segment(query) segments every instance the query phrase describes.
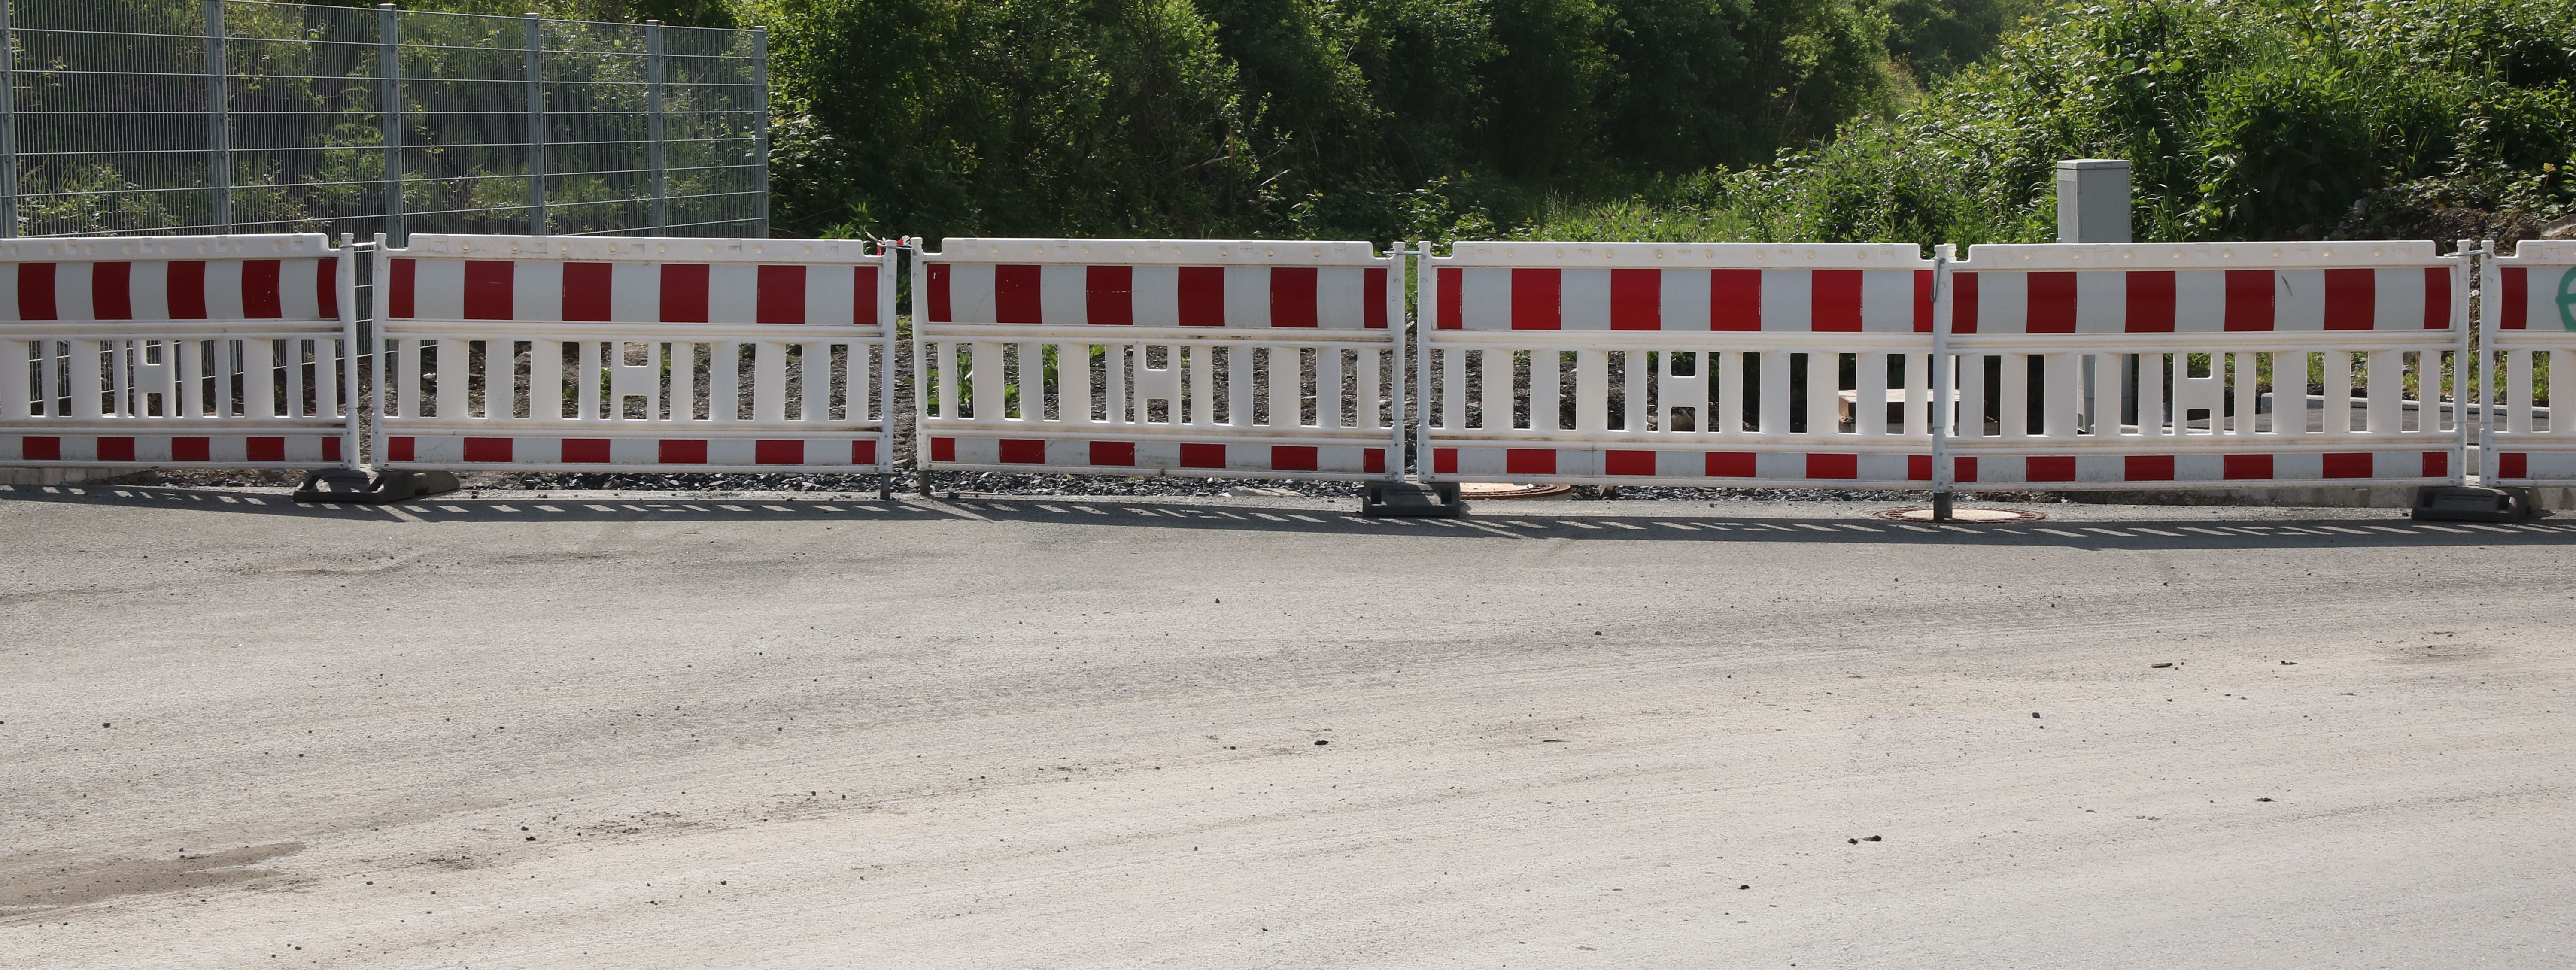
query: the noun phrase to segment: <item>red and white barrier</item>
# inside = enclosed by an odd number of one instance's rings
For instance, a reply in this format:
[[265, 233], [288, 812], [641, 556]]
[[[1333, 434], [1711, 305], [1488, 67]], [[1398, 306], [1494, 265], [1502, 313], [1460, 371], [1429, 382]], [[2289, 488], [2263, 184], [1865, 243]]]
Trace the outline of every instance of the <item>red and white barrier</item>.
[[1957, 374], [1957, 421], [1943, 441], [1958, 486], [2053, 489], [2455, 484], [2463, 480], [2465, 431], [2449, 380], [2467, 349], [2465, 257], [2437, 255], [2431, 242], [2354, 242], [1977, 246], [1949, 275], [1943, 350]]
[[242, 236], [36, 239], [0, 241], [0, 464], [42, 466], [177, 466], [296, 467], [356, 463], [355, 378], [346, 362], [356, 345], [349, 255], [319, 234]]
[[1431, 453], [1425, 479], [1712, 486], [1926, 487], [1931, 481], [1930, 386], [1935, 265], [1911, 245], [1835, 244], [1465, 242], [1446, 255], [1422, 258], [1421, 435]]
[[915, 251], [916, 360], [921, 468], [1089, 474], [1368, 479], [1401, 476], [1402, 429], [1402, 267], [1364, 242], [954, 239], [939, 252]]
[[2576, 241], [2525, 240], [2510, 257], [2496, 254], [2490, 242], [2484, 256], [2484, 300], [2481, 317], [2483, 371], [2480, 426], [2482, 483], [2491, 486], [2576, 485], [2576, 425], [2553, 420], [2552, 408], [2537, 397], [2539, 373], [2570, 374], [2568, 364], [2576, 364]]
[[379, 249], [377, 276], [384, 286], [374, 459], [381, 467], [456, 470], [891, 473], [891, 391], [886, 377], [894, 336], [893, 255], [852, 240], [535, 237], [413, 235], [408, 249]]

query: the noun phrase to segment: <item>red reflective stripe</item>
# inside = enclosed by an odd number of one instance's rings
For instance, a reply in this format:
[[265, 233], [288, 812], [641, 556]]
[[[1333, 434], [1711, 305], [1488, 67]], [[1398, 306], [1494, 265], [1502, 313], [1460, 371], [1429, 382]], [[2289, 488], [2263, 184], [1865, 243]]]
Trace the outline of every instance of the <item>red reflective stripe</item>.
[[2329, 479], [2370, 478], [2374, 473], [2374, 456], [2369, 453], [2329, 453], [2322, 456], [2322, 476]]
[[1089, 444], [1089, 464], [1097, 466], [1133, 467], [1136, 463], [1134, 442], [1118, 442], [1094, 441]]
[[280, 286], [282, 269], [281, 260], [244, 260], [242, 268], [241, 297], [244, 317], [250, 319], [277, 319], [283, 316]]
[[1757, 331], [1761, 329], [1761, 271], [1746, 269], [1712, 269], [1710, 318], [1712, 331]]
[[2036, 334], [2070, 334], [2076, 331], [2077, 275], [2071, 272], [2033, 272], [2027, 274], [2026, 332]]
[[92, 318], [96, 320], [132, 320], [130, 285], [131, 264], [126, 262], [102, 262], [92, 264], [91, 285]]
[[245, 440], [245, 459], [251, 461], [280, 462], [285, 460], [284, 437], [250, 437]]
[[613, 264], [573, 262], [563, 265], [562, 319], [566, 321], [607, 321], [611, 319]]
[[[1125, 265], [1093, 265], [1086, 267], [1085, 278], [1086, 320], [1091, 325], [1133, 325], [1133, 268]], [[1132, 459], [1124, 464], [1132, 464]]]
[[[709, 322], [709, 266], [705, 264], [662, 264], [659, 268], [659, 307], [658, 320], [662, 322]], [[700, 442], [701, 462], [703, 462], [703, 442]]]
[[1461, 329], [1463, 325], [1463, 300], [1462, 296], [1463, 274], [1462, 269], [1444, 267], [1437, 270], [1437, 279], [1439, 294], [1436, 325], [1435, 329]]
[[1314, 267], [1273, 267], [1270, 273], [1270, 326], [1277, 328], [1314, 328], [1318, 326], [1317, 298], [1318, 272]]
[[854, 267], [853, 307], [852, 324], [858, 326], [880, 326], [878, 265], [863, 265]]
[[509, 261], [467, 261], [464, 266], [462, 302], [462, 315], [466, 320], [510, 320], [515, 318], [514, 301], [514, 263]]
[[2499, 458], [2499, 477], [2509, 479], [2528, 478], [2528, 453], [2500, 453]]
[[1271, 468], [1277, 471], [1317, 471], [1319, 464], [1319, 449], [1313, 446], [1272, 446], [1271, 451]]
[[1041, 439], [1001, 439], [998, 443], [998, 461], [1002, 463], [1042, 465], [1046, 463], [1046, 442]]
[[2448, 329], [2451, 309], [2451, 273], [2446, 269], [2434, 267], [2424, 269], [2425, 284], [2424, 329]]
[[[96, 459], [103, 461], [135, 461], [135, 441], [134, 437], [118, 436], [104, 436], [96, 439]], [[327, 440], [336, 442], [336, 438]]]
[[1978, 459], [1974, 457], [1953, 457], [1954, 471], [1953, 478], [1955, 482], [1975, 482], [1979, 480], [1979, 468]]
[[876, 464], [876, 440], [871, 439], [852, 441], [851, 460], [854, 465], [870, 466]]
[[[416, 438], [408, 436], [393, 436], [388, 438], [388, 460], [399, 462], [407, 462], [414, 461], [416, 456]], [[174, 439], [173, 445], [174, 457], [180, 457], [179, 448], [180, 442], [191, 439]], [[194, 460], [206, 460], [202, 452], [195, 456]], [[202, 443], [207, 439], [192, 439]]]
[[952, 318], [950, 296], [951, 264], [933, 263], [927, 267], [927, 280], [929, 292], [927, 298], [929, 319], [933, 322], [950, 322]]
[[664, 439], [659, 441], [658, 455], [661, 464], [706, 464], [708, 459], [708, 441], [701, 439]]
[[2133, 333], [2175, 333], [2176, 275], [2173, 271], [2130, 271], [2125, 274], [2125, 331]]
[[1953, 274], [1953, 308], [1950, 331], [1954, 334], [1973, 334], [1978, 332], [1978, 272], [1958, 272]]
[[2228, 270], [2225, 276], [2225, 313], [2224, 330], [2231, 332], [2254, 332], [2271, 331], [2274, 326], [2274, 272], [2270, 270]]
[[1367, 473], [1383, 473], [1385, 469], [1385, 460], [1386, 448], [1369, 448], [1364, 450], [1363, 459], [1363, 471]]
[[1226, 467], [1226, 446], [1222, 444], [1193, 444], [1185, 443], [1180, 446], [1182, 467], [1191, 468], [1204, 468], [1221, 469]]
[[343, 460], [342, 439], [337, 436], [323, 438], [323, 460], [336, 462]]
[[1704, 460], [1704, 474], [1711, 477], [1751, 478], [1757, 475], [1757, 457], [1752, 453], [1728, 453], [1712, 452], [1706, 454]]
[[1532, 449], [1515, 448], [1506, 450], [1506, 473], [1514, 475], [1552, 475], [1557, 473], [1557, 452], [1553, 449]]
[[[1928, 334], [1933, 330], [1934, 310], [1934, 273], [1930, 270], [1916, 270], [1914, 274], [1914, 331]], [[1928, 471], [1924, 477], [1928, 478]]]
[[1561, 302], [1562, 272], [1552, 268], [1517, 268], [1510, 271], [1510, 328], [1514, 330], [1556, 330], [1561, 328]]
[[2373, 329], [2375, 321], [2375, 269], [2328, 269], [2324, 271], [2325, 301], [2323, 328], [2328, 331]]
[[1656, 451], [1611, 450], [1604, 453], [1604, 474], [1609, 475], [1652, 476], [1657, 472]]
[[1927, 481], [1933, 479], [1932, 458], [1928, 455], [1914, 455], [1908, 457], [1908, 480]]
[[1180, 326], [1225, 326], [1224, 282], [1225, 272], [1222, 267], [1205, 267], [1186, 266], [1178, 268], [1176, 301], [1178, 320]]
[[1456, 474], [1458, 465], [1457, 448], [1433, 448], [1433, 462], [1435, 474]]
[[[2269, 454], [2237, 454], [2223, 456], [2222, 467], [2224, 480], [2260, 480], [2273, 478], [2273, 456]], [[2270, 271], [2259, 271], [2268, 275]]]
[[1810, 328], [1812, 332], [1860, 332], [1863, 328], [1862, 304], [1863, 270], [1813, 270], [1811, 274], [1811, 314]]
[[[756, 270], [755, 322], [763, 324], [806, 324], [806, 267], [801, 265], [761, 265]], [[854, 304], [854, 309], [858, 306], [873, 308], [873, 300]]]
[[993, 266], [995, 322], [1007, 324], [1044, 324], [1041, 294], [1042, 267], [1026, 264], [1006, 264]]
[[[171, 442], [171, 456], [174, 461], [210, 461], [211, 438], [191, 436], [187, 437], [174, 437]], [[404, 444], [403, 449], [393, 456], [391, 460], [410, 460], [408, 449], [409, 438], [396, 439]]]
[[1660, 330], [1660, 304], [1662, 271], [1651, 269], [1613, 269], [1611, 273], [1610, 323], [1613, 330], [1645, 331]]
[[561, 443], [560, 460], [568, 464], [606, 464], [612, 461], [611, 442], [607, 439], [564, 439]]
[[1807, 477], [1815, 479], [1857, 479], [1857, 456], [1846, 454], [1809, 454], [1806, 460]]
[[[205, 292], [206, 264], [202, 261], [175, 261], [168, 264], [165, 281], [167, 307], [173, 320], [207, 319]], [[393, 291], [391, 317], [413, 317], [412, 260], [395, 260], [393, 270]]]
[[948, 462], [952, 463], [956, 461], [956, 448], [957, 442], [955, 438], [936, 437], [931, 440], [932, 462]]
[[2026, 459], [2025, 480], [2031, 482], [2070, 482], [2076, 479], [2076, 459], [2071, 456], [2034, 456]]
[[755, 464], [770, 465], [798, 465], [804, 463], [804, 442], [800, 440], [755, 440]]
[[[326, 258], [316, 261], [316, 302], [319, 317], [336, 319], [339, 315], [337, 279], [338, 260]], [[335, 442], [339, 439], [334, 438], [329, 440]]]
[[2423, 452], [2421, 474], [2425, 477], [2447, 477], [2447, 452]]
[[1385, 329], [1388, 325], [1387, 302], [1388, 275], [1386, 268], [1369, 268], [1364, 271], [1363, 304], [1363, 315], [1364, 327], [1368, 329]]
[[513, 438], [486, 438], [470, 437], [463, 440], [463, 460], [467, 462], [486, 463], [510, 463], [513, 459]]
[[31, 461], [61, 461], [60, 436], [26, 436], [21, 439], [22, 460]]
[[2173, 455], [2149, 455], [2145, 456], [2126, 456], [2124, 460], [2124, 479], [2128, 481], [2171, 481], [2175, 479], [2176, 462]]
[[2501, 313], [2501, 329], [2525, 329], [2528, 317], [2528, 273], [2526, 267], [2504, 267], [2502, 271], [2503, 295]]
[[57, 320], [55, 290], [55, 263], [21, 263], [18, 267], [18, 318], [24, 321]]

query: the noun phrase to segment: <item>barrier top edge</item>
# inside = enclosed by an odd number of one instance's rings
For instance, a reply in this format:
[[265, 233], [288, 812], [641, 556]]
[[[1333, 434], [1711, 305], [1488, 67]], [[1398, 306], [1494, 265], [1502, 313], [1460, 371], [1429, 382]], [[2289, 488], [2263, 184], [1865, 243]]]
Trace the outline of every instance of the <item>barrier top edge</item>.
[[1931, 269], [1932, 262], [1917, 245], [1874, 243], [1704, 243], [1553, 241], [1512, 240], [1454, 242], [1449, 256], [1432, 258], [1432, 262], [1449, 266], [1481, 266], [1539, 268], [1678, 268], [1817, 269]]
[[2434, 242], [2426, 240], [2347, 240], [2343, 241], [2268, 241], [2225, 243], [2138, 243], [1984, 245], [1972, 246], [1966, 260], [1953, 264], [1960, 271], [2083, 270], [2101, 271], [2178, 270], [2449, 267], [2456, 260], [2439, 255]]
[[868, 252], [869, 241], [748, 238], [543, 236], [412, 234], [407, 248], [385, 250], [390, 257], [431, 258], [711, 263], [716, 262], [789, 263], [826, 263], [881, 260], [881, 255]]
[[953, 237], [943, 240], [941, 252], [922, 252], [923, 257], [936, 262], [1104, 264], [1384, 266], [1392, 260], [1364, 241], [1167, 240], [1145, 239], [1062, 239]]
[[2540, 263], [2558, 265], [2576, 263], [2576, 240], [2534, 240], [2520, 241], [2511, 255], [2498, 255], [2499, 261]]
[[232, 259], [239, 258], [333, 258], [339, 254], [323, 234], [261, 234], [255, 235], [24, 238], [0, 241], [0, 260], [26, 262]]

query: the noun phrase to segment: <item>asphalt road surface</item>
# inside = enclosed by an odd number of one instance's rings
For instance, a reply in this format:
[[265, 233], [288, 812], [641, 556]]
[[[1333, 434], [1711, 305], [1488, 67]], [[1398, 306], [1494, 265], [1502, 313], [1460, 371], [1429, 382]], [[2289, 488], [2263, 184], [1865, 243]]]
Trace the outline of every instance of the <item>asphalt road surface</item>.
[[490, 495], [376, 510], [297, 509], [272, 492], [0, 489], [0, 967], [219, 967], [2570, 967], [2576, 950], [2576, 522], [2428, 527], [2382, 512], [2051, 507], [2045, 523], [1931, 529], [1828, 504], [1490, 503], [1468, 522], [1365, 522], [1327, 501]]

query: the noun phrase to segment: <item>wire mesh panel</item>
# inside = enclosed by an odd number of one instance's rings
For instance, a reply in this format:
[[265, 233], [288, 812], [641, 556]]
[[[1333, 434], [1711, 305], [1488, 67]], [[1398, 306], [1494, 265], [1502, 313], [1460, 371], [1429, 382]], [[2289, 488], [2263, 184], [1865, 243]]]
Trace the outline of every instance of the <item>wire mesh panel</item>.
[[2576, 423], [2554, 421], [2549, 379], [2554, 366], [2576, 361], [2576, 241], [2524, 240], [2511, 256], [2496, 255], [2490, 242], [2484, 264], [2486, 275], [2480, 332], [2485, 366], [2481, 407], [2482, 481], [2488, 485], [2564, 485], [2576, 482]]
[[0, 235], [272, 232], [389, 233], [399, 245], [409, 232], [766, 236], [763, 43], [759, 32], [580, 22], [229, 0], [109, 0], [81, 3], [9, 3], [14, 191], [0, 184], [16, 215], [0, 222]]
[[[1946, 442], [1959, 486], [2060, 489], [2446, 484], [2464, 476], [2464, 429], [2455, 410], [2468, 334], [2465, 256], [2438, 257], [2431, 242], [2338, 241], [2321, 243], [2154, 244], [1979, 246], [1952, 271], [1945, 349], [1957, 368], [1957, 426]], [[2082, 377], [2090, 357], [2094, 381]]]
[[1900, 488], [1928, 486], [1931, 476], [1930, 394], [1933, 264], [1911, 245], [1534, 242], [1458, 242], [1450, 255], [1423, 258], [1419, 370], [1422, 436], [1429, 450], [1425, 479], [1716, 486], [1859, 485]]

